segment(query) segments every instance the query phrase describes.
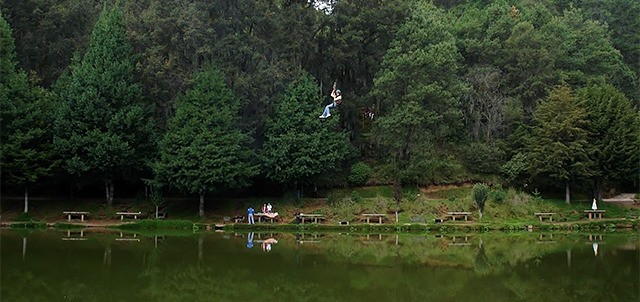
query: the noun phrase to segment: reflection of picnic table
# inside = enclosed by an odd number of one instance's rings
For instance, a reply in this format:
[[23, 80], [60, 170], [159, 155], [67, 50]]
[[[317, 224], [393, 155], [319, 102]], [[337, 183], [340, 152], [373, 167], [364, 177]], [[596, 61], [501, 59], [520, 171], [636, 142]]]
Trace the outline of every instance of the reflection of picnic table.
[[278, 218], [278, 214], [277, 212], [275, 213], [258, 213], [254, 214], [254, 216], [257, 220], [258, 222], [262, 222], [263, 218], [265, 221], [269, 219], [272, 224], [274, 221], [280, 219]]
[[[67, 230], [67, 236], [61, 239], [66, 241], [69, 240], [86, 240], [86, 238], [84, 236], [84, 232], [83, 230], [77, 231]], [[76, 234], [80, 236], [73, 236], [71, 235], [75, 235]]]

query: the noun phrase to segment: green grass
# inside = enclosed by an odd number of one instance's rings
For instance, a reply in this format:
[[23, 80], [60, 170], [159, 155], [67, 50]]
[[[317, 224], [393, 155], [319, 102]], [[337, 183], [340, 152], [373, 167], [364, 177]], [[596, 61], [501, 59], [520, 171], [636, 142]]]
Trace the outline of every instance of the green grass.
[[190, 221], [184, 220], [142, 220], [142, 221], [134, 223], [119, 225], [114, 228], [120, 229], [127, 230], [199, 230], [201, 226]]
[[46, 222], [36, 221], [29, 221], [27, 222], [14, 223], [9, 226], [14, 229], [42, 229], [46, 228]]

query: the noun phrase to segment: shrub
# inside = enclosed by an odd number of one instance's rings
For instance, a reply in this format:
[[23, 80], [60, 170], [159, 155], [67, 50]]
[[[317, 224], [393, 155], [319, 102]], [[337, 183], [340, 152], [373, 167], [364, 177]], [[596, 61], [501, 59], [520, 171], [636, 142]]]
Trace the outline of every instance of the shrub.
[[331, 191], [327, 196], [327, 203], [332, 206], [334, 206], [341, 202], [346, 196], [342, 193], [338, 191]]
[[507, 196], [507, 192], [501, 189], [499, 189], [495, 191], [494, 190], [492, 195], [494, 202], [496, 202], [498, 204], [502, 204], [506, 198]]
[[356, 203], [361, 203], [363, 198], [362, 197], [357, 191], [352, 191], [350, 196], [351, 202]]
[[477, 206], [479, 210], [480, 216], [481, 219], [484, 208], [485, 203], [490, 191], [490, 190], [489, 186], [483, 183], [479, 183], [474, 185], [472, 194], [474, 202]]
[[359, 162], [351, 166], [350, 173], [348, 177], [348, 181], [353, 185], [364, 185], [370, 177], [371, 173], [371, 168], [367, 164], [362, 162]]
[[27, 213], [21, 212], [15, 219], [15, 221], [22, 222], [28, 222], [33, 220], [29, 213]]

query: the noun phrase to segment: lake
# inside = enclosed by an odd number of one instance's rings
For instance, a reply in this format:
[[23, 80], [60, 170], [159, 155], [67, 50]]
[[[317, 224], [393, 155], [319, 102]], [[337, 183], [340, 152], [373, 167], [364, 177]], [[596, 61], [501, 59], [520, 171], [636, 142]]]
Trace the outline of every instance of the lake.
[[2, 229], [0, 235], [1, 301], [381, 301], [640, 301], [640, 236], [636, 233], [487, 233], [447, 234], [426, 233], [416, 234], [344, 234], [247, 233], [211, 232], [196, 234], [145, 234], [123, 233], [106, 230], [64, 231], [55, 230], [21, 231]]

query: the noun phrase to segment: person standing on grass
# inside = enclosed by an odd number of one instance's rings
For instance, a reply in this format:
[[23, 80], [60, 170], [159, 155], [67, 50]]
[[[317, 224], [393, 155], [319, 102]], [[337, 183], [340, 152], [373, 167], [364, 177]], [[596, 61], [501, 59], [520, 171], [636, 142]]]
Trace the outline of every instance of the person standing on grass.
[[254, 209], [250, 206], [247, 211], [248, 215], [248, 224], [255, 224], [254, 219]]

